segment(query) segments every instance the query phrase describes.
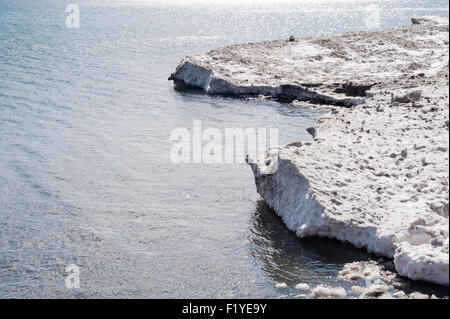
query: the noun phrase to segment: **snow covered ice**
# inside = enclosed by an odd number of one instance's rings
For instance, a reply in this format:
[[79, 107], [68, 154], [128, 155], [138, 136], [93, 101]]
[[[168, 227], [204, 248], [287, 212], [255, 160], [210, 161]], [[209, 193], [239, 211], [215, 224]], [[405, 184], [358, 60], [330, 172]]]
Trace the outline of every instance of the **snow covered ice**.
[[[221, 94], [237, 96], [259, 96], [290, 101], [298, 101], [327, 108], [329, 112], [320, 118], [315, 126], [307, 130], [315, 137], [313, 142], [292, 141], [289, 145], [273, 149], [248, 160], [254, 174], [257, 190], [267, 203], [299, 237], [320, 236], [338, 239], [382, 256], [393, 258], [397, 273], [415, 280], [422, 280], [449, 286], [449, 197], [448, 192], [449, 146], [448, 17], [414, 18], [411, 26], [376, 32], [357, 32], [317, 38], [276, 41], [228, 46], [184, 59], [170, 79], [178, 83], [200, 88], [211, 94]], [[320, 295], [328, 288], [316, 289], [316, 296]]]

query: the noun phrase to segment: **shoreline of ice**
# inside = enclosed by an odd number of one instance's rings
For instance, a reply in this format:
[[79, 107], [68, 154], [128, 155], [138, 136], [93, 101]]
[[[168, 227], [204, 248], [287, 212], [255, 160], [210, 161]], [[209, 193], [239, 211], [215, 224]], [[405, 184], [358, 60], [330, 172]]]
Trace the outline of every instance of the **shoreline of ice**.
[[449, 286], [449, 226], [448, 167], [449, 153], [448, 122], [449, 113], [448, 88], [448, 17], [413, 18], [413, 26], [375, 32], [357, 32], [317, 38], [233, 45], [184, 59], [170, 79], [186, 85], [203, 89], [206, 93], [239, 96], [266, 96], [277, 99], [327, 105], [331, 112], [323, 116], [314, 127], [308, 130], [314, 137], [314, 143], [297, 142], [271, 150], [249, 161], [253, 171], [258, 192], [283, 220], [286, 225], [299, 236], [323, 236], [342, 240], [382, 256], [393, 258], [397, 273], [415, 280], [422, 280]]

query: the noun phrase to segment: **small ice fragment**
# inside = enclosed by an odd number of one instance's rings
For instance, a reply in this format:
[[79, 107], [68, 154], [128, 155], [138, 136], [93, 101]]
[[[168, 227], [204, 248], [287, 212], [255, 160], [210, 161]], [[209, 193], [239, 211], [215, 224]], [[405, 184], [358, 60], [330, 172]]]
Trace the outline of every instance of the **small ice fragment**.
[[301, 290], [309, 290], [310, 288], [310, 286], [308, 284], [304, 283], [300, 283], [296, 285], [295, 288]]
[[325, 286], [320, 285], [315, 288], [314, 288], [312, 292], [312, 296], [315, 298], [343, 298], [347, 296], [345, 289], [341, 288], [327, 287]]
[[392, 294], [392, 296], [396, 297], [394, 298], [403, 299], [407, 299], [407, 296], [405, 292], [403, 291], [398, 291]]
[[410, 300], [411, 299], [429, 299], [429, 295], [418, 292], [414, 292], [409, 295]]

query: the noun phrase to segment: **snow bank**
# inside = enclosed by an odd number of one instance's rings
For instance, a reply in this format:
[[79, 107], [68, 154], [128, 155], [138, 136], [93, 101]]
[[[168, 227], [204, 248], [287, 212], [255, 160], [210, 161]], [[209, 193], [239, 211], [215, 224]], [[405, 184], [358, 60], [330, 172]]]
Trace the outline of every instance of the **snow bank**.
[[176, 82], [204, 89], [207, 93], [239, 96], [264, 95], [277, 99], [292, 101], [296, 100], [328, 105], [331, 112], [319, 119], [316, 126], [307, 130], [315, 137], [312, 143], [298, 142], [270, 150], [248, 161], [252, 168], [258, 192], [283, 220], [286, 225], [300, 237], [321, 236], [339, 239], [377, 254], [394, 259], [396, 269], [402, 275], [448, 286], [449, 278], [449, 260], [448, 253], [449, 219], [448, 170], [449, 161], [448, 40], [448, 18], [428, 18], [415, 18], [413, 26], [371, 33], [359, 32], [319, 38], [234, 45], [184, 59], [170, 79]]

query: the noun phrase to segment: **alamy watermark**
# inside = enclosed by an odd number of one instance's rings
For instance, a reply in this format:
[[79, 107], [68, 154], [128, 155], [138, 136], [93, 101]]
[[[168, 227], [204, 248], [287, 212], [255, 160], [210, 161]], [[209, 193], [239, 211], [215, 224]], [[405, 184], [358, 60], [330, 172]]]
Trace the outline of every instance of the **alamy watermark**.
[[258, 154], [278, 145], [278, 128], [257, 128], [253, 127], [245, 128], [226, 128], [223, 130], [213, 127], [203, 128], [200, 120], [194, 120], [192, 129], [183, 127], [172, 129], [170, 136], [170, 140], [175, 143], [171, 146], [170, 157], [171, 161], [176, 164], [183, 163], [187, 164], [194, 163], [217, 164], [245, 163], [247, 156], [254, 157]]
[[375, 5], [370, 5], [366, 8], [364, 22], [365, 22], [367, 30], [371, 31], [372, 30], [376, 30], [380, 28], [381, 24], [381, 9], [379, 6]]
[[80, 270], [79, 266], [73, 264], [69, 264], [65, 269], [67, 273], [69, 273], [65, 280], [65, 284], [68, 289], [79, 289], [80, 287]]
[[367, 265], [365, 269], [365, 271], [371, 274], [370, 276], [364, 278], [366, 288], [372, 288], [375, 286], [380, 286], [384, 285], [384, 282], [379, 278], [381, 278], [380, 267], [376, 265]]
[[70, 4], [66, 6], [65, 12], [69, 14], [66, 18], [65, 23], [66, 23], [66, 27], [70, 29], [79, 29], [80, 27], [80, 9], [78, 4]]

